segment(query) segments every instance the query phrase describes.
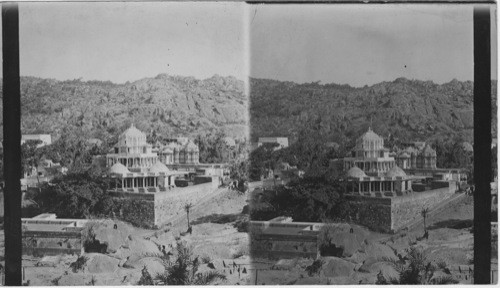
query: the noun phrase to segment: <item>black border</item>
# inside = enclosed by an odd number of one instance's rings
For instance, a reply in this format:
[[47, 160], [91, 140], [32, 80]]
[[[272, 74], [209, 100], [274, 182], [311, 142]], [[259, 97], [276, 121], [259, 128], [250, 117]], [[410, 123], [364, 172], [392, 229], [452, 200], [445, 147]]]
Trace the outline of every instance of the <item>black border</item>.
[[492, 137], [491, 133], [492, 101], [491, 88], [492, 84], [491, 73], [491, 45], [490, 32], [491, 28], [490, 17], [490, 6], [476, 6], [474, 9], [474, 51], [474, 181], [475, 185], [474, 200], [474, 284], [490, 284], [491, 256], [491, 193], [490, 182], [492, 182], [492, 171], [491, 147]]
[[20, 183], [21, 175], [21, 150], [20, 143], [21, 139], [20, 122], [21, 113], [20, 106], [20, 77], [19, 54], [19, 16], [17, 3], [2, 3], [2, 12], [3, 74], [3, 97], [4, 169], [5, 186], [3, 195], [4, 201], [5, 261], [5, 285], [10, 286], [20, 286], [22, 281], [21, 262], [22, 262], [21, 217], [21, 187]]

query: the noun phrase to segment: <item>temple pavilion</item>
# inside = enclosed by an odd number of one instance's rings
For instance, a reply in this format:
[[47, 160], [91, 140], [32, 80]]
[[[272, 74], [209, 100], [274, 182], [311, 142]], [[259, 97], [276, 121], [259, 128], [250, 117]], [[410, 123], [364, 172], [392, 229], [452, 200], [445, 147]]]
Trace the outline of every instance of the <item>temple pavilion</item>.
[[152, 151], [152, 146], [146, 142], [146, 135], [138, 129], [132, 124], [126, 131], [119, 136], [118, 142], [113, 152], [106, 155], [106, 163], [109, 170], [108, 173], [111, 178], [115, 179], [115, 186], [112, 190], [120, 192], [136, 192], [140, 193], [151, 192], [160, 192], [165, 191], [175, 186], [174, 181], [176, 176], [187, 174], [187, 172], [172, 171], [164, 164], [160, 160], [157, 153]]
[[367, 132], [357, 139], [355, 147], [351, 157], [344, 158], [344, 171], [346, 171], [346, 189], [348, 193], [366, 196], [376, 196], [380, 197], [401, 195], [411, 191], [412, 179], [401, 168], [397, 166], [394, 158], [389, 156], [389, 150], [384, 147], [384, 140], [369, 128]]
[[384, 139], [374, 133], [369, 127], [368, 131], [356, 140], [356, 144], [351, 157], [344, 158], [344, 172], [354, 167], [359, 167], [365, 174], [373, 176], [382, 176], [396, 165], [394, 157], [389, 157], [389, 149], [384, 148]]
[[435, 150], [427, 143], [426, 143], [420, 147], [416, 146], [411, 146], [407, 147], [403, 150], [396, 154], [395, 158], [398, 165], [399, 166], [404, 169], [437, 169], [436, 165], [437, 155]]

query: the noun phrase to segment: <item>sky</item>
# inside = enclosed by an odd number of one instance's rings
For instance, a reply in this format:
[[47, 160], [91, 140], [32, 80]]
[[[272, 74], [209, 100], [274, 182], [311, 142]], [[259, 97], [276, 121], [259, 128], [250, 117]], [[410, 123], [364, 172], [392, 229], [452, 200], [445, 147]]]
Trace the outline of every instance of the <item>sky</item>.
[[155, 76], [161, 73], [172, 75], [194, 76], [199, 79], [205, 79], [217, 74], [224, 76], [230, 75], [242, 80], [248, 75], [245, 60], [246, 47], [244, 30], [244, 3], [227, 2], [223, 3], [161, 3], [157, 2], [143, 3], [136, 2], [94, 3], [20, 3], [20, 70], [22, 76], [34, 76], [62, 80], [83, 78], [81, 80], [109, 80], [116, 83], [122, 83]]
[[250, 72], [251, 77], [272, 79], [302, 83], [319, 81], [326, 83], [348, 84], [357, 87], [385, 81], [392, 81], [400, 76], [410, 79], [431, 80], [437, 83], [448, 82], [455, 78], [459, 80], [473, 80], [473, 9], [470, 5], [334, 5], [254, 5], [249, 13], [251, 67]]

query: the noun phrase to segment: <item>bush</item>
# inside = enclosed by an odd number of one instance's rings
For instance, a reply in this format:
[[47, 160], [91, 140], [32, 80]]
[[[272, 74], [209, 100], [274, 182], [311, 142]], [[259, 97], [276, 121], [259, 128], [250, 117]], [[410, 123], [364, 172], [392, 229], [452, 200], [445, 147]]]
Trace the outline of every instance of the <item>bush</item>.
[[202, 263], [206, 264], [211, 262], [211, 258], [207, 255], [203, 256], [201, 259]]
[[328, 256], [343, 257], [344, 248], [342, 246], [338, 247], [331, 241], [333, 240], [332, 235], [337, 233], [337, 227], [330, 222], [322, 227], [319, 233], [318, 238], [318, 245], [321, 256]]
[[317, 259], [309, 266], [307, 266], [305, 270], [311, 278], [314, 275], [319, 273], [324, 263], [323, 262], [321, 259]]
[[70, 264], [70, 268], [72, 269], [73, 273], [77, 273], [79, 270], [83, 270], [84, 266], [88, 260], [89, 259], [85, 256], [79, 256], [76, 261]]
[[242, 232], [247, 233], [249, 229], [249, 223], [250, 225], [248, 218], [244, 218], [246, 219], [237, 220], [233, 225], [234, 228], [236, 228], [238, 232]]
[[138, 285], [153, 286], [154, 284], [152, 277], [148, 270], [146, 266], [144, 266], [141, 272], [141, 277], [137, 284]]

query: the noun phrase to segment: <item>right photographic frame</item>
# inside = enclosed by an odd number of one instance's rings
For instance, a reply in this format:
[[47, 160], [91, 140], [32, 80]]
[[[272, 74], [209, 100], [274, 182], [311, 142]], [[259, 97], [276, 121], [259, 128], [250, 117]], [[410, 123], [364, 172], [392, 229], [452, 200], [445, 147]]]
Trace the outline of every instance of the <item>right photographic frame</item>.
[[251, 151], [249, 155], [250, 252], [253, 263], [251, 283], [255, 285], [366, 284], [482, 284], [498, 282], [497, 201], [497, 44], [496, 5], [448, 4], [314, 4], [251, 4], [247, 13], [250, 45], [249, 98]]

